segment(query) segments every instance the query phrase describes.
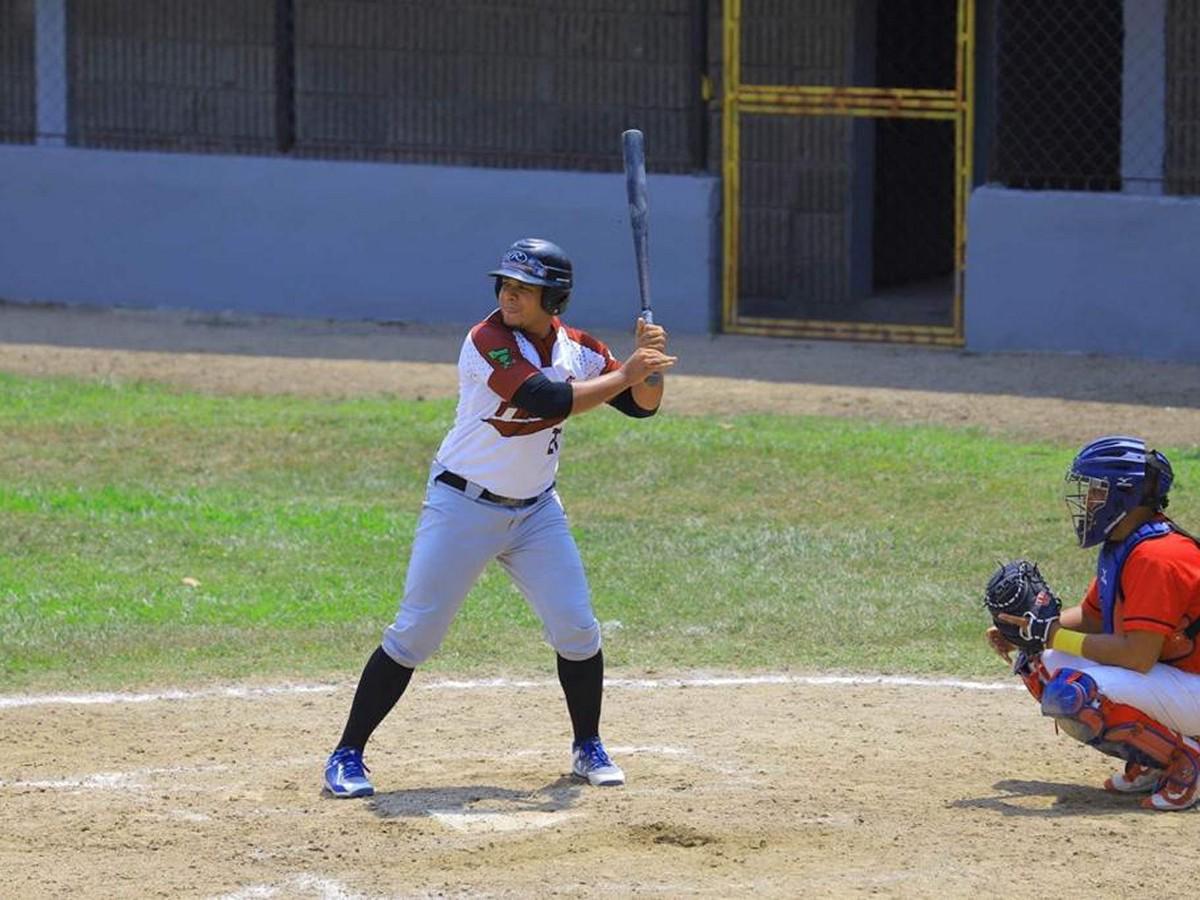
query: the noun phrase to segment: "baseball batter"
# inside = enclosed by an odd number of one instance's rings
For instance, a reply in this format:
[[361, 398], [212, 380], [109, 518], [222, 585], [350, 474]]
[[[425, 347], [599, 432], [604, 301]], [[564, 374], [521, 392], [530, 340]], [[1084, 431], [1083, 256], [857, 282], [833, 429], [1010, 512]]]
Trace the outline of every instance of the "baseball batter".
[[634, 352], [621, 364], [599, 340], [561, 322], [573, 284], [572, 264], [560, 246], [542, 239], [521, 239], [511, 246], [492, 272], [499, 307], [468, 332], [458, 360], [459, 394], [456, 420], [435, 455], [414, 539], [403, 598], [397, 616], [363, 670], [344, 731], [324, 770], [325, 788], [336, 797], [362, 797], [375, 792], [363, 763], [364, 745], [404, 692], [415, 669], [438, 648], [467, 594], [491, 559], [499, 562], [542, 621], [544, 635], [557, 654], [557, 669], [573, 728], [572, 773], [593, 785], [622, 785], [626, 776], [605, 751], [599, 728], [603, 682], [600, 628], [592, 609], [587, 578], [554, 484], [568, 417], [608, 404], [634, 418], [653, 416], [662, 401], [663, 379], [646, 379], [671, 367], [676, 359], [666, 354], [667, 335], [663, 328], [637, 320]]
[[1174, 475], [1168, 459], [1138, 438], [1113, 434], [1090, 442], [1076, 456], [1067, 475], [1067, 497], [1080, 547], [1100, 546], [1096, 574], [1080, 604], [1055, 614], [1056, 601], [1044, 586], [1014, 610], [994, 615], [995, 626], [987, 631], [987, 640], [1006, 660], [1015, 647], [1022, 647], [1015, 668], [1047, 714], [1068, 734], [1126, 763], [1104, 783], [1107, 790], [1118, 793], [1148, 793], [1141, 805], [1154, 810], [1184, 810], [1200, 802], [1200, 645], [1200, 543], [1163, 514]]

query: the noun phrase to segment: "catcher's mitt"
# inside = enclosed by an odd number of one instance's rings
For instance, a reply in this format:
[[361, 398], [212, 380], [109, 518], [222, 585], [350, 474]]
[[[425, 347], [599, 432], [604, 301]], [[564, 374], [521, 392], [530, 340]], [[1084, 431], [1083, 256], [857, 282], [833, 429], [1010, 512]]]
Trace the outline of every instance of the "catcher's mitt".
[[[1016, 560], [1001, 565], [989, 579], [985, 592], [984, 601], [996, 627], [1010, 643], [1030, 654], [1040, 653], [1044, 648], [1052, 624], [1060, 617], [1061, 603], [1049, 587], [1035, 564], [1026, 560]], [[1017, 625], [998, 618], [1001, 613], [1023, 618], [1023, 624]]]

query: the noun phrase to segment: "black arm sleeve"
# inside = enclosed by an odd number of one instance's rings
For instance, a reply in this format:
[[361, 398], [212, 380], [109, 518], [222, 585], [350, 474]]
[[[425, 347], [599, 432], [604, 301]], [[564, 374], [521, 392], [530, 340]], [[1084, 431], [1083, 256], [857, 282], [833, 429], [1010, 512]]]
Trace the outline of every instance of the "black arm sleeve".
[[627, 416], [638, 418], [650, 417], [656, 414], [657, 408], [649, 410], [640, 407], [632, 397], [632, 388], [628, 388], [607, 402], [612, 406]]
[[544, 374], [538, 373], [528, 378], [515, 392], [512, 399], [513, 404], [541, 418], [550, 419], [566, 418], [570, 414], [573, 404], [573, 390], [568, 382], [557, 382], [547, 378]]

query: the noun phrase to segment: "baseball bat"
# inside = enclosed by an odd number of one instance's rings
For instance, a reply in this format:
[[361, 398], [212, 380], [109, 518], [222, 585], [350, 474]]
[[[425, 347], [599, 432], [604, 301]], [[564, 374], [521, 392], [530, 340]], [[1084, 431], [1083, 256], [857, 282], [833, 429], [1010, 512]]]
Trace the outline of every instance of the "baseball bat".
[[[653, 318], [649, 276], [648, 221], [648, 197], [646, 181], [644, 135], [640, 130], [630, 129], [622, 133], [624, 168], [640, 301], [641, 317], [647, 324], [653, 324]], [[647, 378], [647, 384], [657, 384], [662, 376], [656, 373]]]

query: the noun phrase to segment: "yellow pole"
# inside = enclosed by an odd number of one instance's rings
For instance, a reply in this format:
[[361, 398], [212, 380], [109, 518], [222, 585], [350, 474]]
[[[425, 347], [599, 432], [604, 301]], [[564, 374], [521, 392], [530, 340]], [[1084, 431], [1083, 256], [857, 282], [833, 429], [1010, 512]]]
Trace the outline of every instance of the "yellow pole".
[[723, 194], [722, 216], [723, 220], [722, 297], [724, 328], [736, 326], [738, 281], [740, 140], [738, 130], [738, 96], [740, 85], [741, 0], [725, 0], [723, 13], [724, 79], [722, 106]]
[[973, 94], [974, 62], [974, 0], [958, 0], [957, 23], [956, 86], [959, 100], [955, 126], [955, 284], [952, 319], [954, 332], [961, 340], [964, 336], [964, 312], [966, 263], [967, 205], [972, 185], [972, 170], [974, 123]]

